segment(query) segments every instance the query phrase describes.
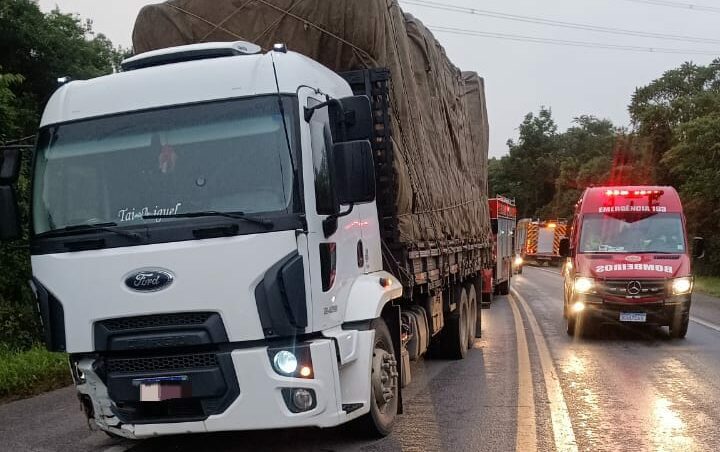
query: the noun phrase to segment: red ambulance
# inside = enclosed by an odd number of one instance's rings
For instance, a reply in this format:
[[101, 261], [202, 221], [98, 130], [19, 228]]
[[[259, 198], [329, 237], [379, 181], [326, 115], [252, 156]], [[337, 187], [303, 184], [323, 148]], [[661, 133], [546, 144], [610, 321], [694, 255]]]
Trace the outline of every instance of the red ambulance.
[[586, 190], [576, 206], [570, 238], [561, 242], [561, 254], [567, 258], [563, 271], [565, 280], [564, 315], [569, 336], [580, 332], [593, 322], [619, 322], [627, 324], [654, 324], [669, 327], [671, 338], [683, 338], [687, 334], [693, 286], [691, 258], [701, 258], [704, 253], [703, 238], [694, 238], [691, 256], [681, 200], [673, 187], [638, 186], [621, 187], [593, 187]]

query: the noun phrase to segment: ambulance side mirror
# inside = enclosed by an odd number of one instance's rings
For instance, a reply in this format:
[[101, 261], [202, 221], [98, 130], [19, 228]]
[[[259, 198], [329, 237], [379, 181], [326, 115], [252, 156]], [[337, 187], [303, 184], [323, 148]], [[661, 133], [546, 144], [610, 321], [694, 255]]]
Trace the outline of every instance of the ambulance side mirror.
[[704, 238], [700, 237], [695, 237], [693, 240], [693, 244], [692, 257], [696, 259], [700, 259], [704, 258], [705, 254], [705, 245]]
[[563, 238], [560, 240], [559, 249], [559, 253], [561, 257], [566, 258], [571, 256], [571, 253], [570, 242], [569, 238]]

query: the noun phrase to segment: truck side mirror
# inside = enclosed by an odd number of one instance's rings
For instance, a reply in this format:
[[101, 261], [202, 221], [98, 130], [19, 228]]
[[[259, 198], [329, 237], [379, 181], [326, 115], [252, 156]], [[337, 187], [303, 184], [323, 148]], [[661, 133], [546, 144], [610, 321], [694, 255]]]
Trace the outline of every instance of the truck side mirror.
[[339, 99], [339, 102], [333, 102], [329, 103], [333, 142], [344, 142], [371, 140], [373, 133], [373, 123], [372, 110], [369, 97], [364, 96], [353, 96]]
[[700, 237], [695, 237], [693, 240], [693, 247], [692, 254], [693, 258], [698, 259], [702, 259], [705, 255], [705, 245], [704, 238]]
[[376, 194], [374, 163], [370, 141], [351, 141], [335, 144], [333, 148], [334, 160], [334, 175], [337, 197], [340, 204], [356, 204], [372, 202], [375, 198]]
[[571, 256], [570, 240], [566, 237], [567, 238], [563, 238], [560, 240], [559, 249], [559, 253], [561, 257], [566, 258]]
[[0, 241], [7, 242], [17, 240], [21, 238], [21, 231], [19, 209], [14, 188], [9, 185], [0, 185]]
[[0, 154], [0, 186], [9, 186], [17, 182], [19, 176], [21, 161], [21, 152], [17, 149], [8, 149], [1, 153]]
[[12, 184], [16, 183], [19, 176], [21, 160], [21, 152], [16, 149], [6, 150], [0, 154], [0, 241], [7, 242], [17, 240], [22, 236], [19, 209], [16, 195]]

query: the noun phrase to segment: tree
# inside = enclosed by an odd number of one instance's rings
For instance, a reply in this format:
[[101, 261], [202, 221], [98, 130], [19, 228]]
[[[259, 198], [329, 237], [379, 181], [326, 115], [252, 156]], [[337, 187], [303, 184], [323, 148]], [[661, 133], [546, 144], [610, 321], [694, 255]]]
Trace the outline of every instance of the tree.
[[[64, 14], [57, 10], [43, 14], [35, 2], [28, 0], [0, 0], [0, 113], [0, 146], [21, 138], [35, 135], [42, 108], [57, 86], [57, 77], [68, 76], [74, 79], [84, 79], [111, 73], [117, 66], [122, 49], [114, 49], [111, 42], [102, 35], [93, 33], [91, 23], [73, 15]], [[28, 249], [16, 246], [0, 245], [0, 346], [15, 348], [26, 347], [38, 339], [38, 327], [32, 298], [27, 283], [30, 278]], [[21, 177], [18, 186], [22, 210], [27, 214], [29, 203], [29, 171], [30, 155], [26, 153]]]
[[697, 269], [707, 273], [720, 274], [720, 239], [717, 235], [720, 230], [720, 195], [717, 188], [720, 183], [720, 58], [708, 66], [699, 66], [692, 63], [685, 63], [679, 68], [668, 71], [647, 86], [637, 89], [630, 106], [630, 112], [639, 137], [650, 141], [652, 158], [657, 162], [658, 171], [655, 175], [659, 182], [672, 185], [679, 189], [684, 205], [690, 234], [704, 236], [707, 240], [708, 255], [706, 260], [699, 263]]
[[515, 199], [520, 211], [520, 216], [535, 216], [539, 214], [541, 208], [552, 200], [555, 190], [555, 179], [558, 173], [558, 165], [559, 151], [557, 129], [550, 110], [542, 107], [536, 117], [532, 112], [527, 114], [519, 129], [519, 138], [517, 142], [508, 140], [509, 154], [498, 160], [494, 159], [490, 161], [490, 188], [492, 194], [501, 194]]

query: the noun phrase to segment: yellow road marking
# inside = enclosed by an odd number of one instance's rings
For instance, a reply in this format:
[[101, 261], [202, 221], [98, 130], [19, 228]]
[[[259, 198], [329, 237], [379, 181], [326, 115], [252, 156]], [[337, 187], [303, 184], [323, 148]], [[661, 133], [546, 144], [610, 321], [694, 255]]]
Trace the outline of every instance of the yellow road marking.
[[510, 303], [513, 313], [516, 334], [518, 361], [518, 395], [517, 418], [516, 445], [516, 450], [520, 452], [533, 451], [537, 450], [536, 426], [535, 419], [534, 391], [533, 387], [527, 338], [526, 339], [524, 324], [519, 310], [515, 302], [510, 298]]
[[578, 449], [569, 413], [560, 384], [558, 374], [545, 339], [534, 315], [524, 298], [513, 288], [510, 299], [515, 300], [521, 305], [527, 317], [539, 354], [549, 402], [555, 444], [557, 452], [576, 452]]

